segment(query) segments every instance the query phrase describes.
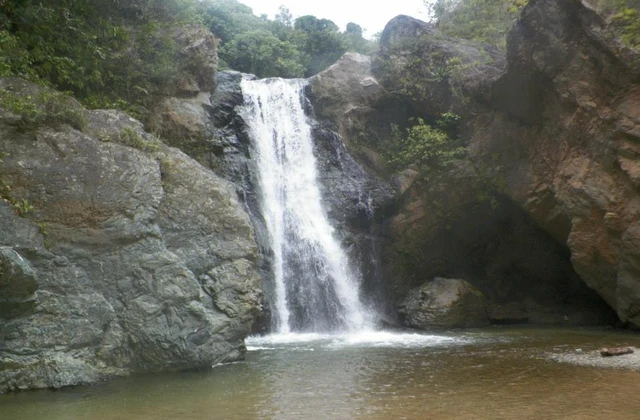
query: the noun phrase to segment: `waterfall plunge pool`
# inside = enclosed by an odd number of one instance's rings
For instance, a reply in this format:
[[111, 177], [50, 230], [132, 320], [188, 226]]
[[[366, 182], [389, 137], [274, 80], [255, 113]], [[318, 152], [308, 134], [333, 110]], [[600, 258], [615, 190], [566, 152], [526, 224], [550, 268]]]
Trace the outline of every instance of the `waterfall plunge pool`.
[[15, 420], [46, 420], [194, 419], [562, 419], [635, 418], [640, 411], [640, 371], [579, 366], [552, 361], [553, 354], [589, 353], [601, 347], [623, 345], [640, 347], [640, 336], [603, 330], [507, 327], [442, 334], [422, 334], [410, 332], [377, 332], [348, 335], [290, 334], [248, 338], [246, 361], [218, 366], [209, 371], [140, 376], [55, 391], [34, 391], [0, 396], [0, 418]]

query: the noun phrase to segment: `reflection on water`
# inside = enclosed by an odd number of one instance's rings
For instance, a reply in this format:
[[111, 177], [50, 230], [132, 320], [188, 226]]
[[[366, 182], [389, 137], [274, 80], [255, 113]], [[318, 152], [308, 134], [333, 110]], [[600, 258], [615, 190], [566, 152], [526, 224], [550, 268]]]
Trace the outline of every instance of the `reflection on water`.
[[362, 419], [568, 419], [635, 418], [640, 411], [640, 372], [575, 366], [556, 363], [545, 357], [549, 352], [582, 350], [586, 352], [607, 345], [625, 345], [640, 346], [640, 336], [588, 330], [520, 329], [509, 328], [440, 335], [369, 333], [337, 336], [317, 335], [285, 335], [248, 339], [249, 351], [246, 362], [220, 366], [208, 372], [157, 375], [112, 381], [101, 385], [54, 391], [39, 391], [0, 396], [0, 419], [66, 419]]

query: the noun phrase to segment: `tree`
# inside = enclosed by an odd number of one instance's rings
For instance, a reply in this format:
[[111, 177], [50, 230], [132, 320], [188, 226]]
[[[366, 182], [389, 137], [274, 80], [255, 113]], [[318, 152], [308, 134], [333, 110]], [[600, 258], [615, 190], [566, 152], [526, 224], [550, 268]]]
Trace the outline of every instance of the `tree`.
[[348, 22], [344, 35], [346, 43], [346, 47], [348, 51], [357, 52], [363, 54], [370, 54], [373, 50], [375, 46], [375, 43], [367, 40], [363, 37], [363, 30], [361, 26], [352, 22]]
[[295, 20], [294, 28], [303, 35], [299, 38], [302, 42], [300, 49], [303, 54], [303, 61], [306, 69], [305, 76], [308, 77], [325, 69], [338, 60], [347, 50], [345, 39], [339, 31], [338, 26], [330, 20], [324, 19], [319, 19], [314, 16], [306, 15]]
[[278, 10], [279, 10], [279, 13], [275, 15], [275, 21], [280, 23], [286, 27], [292, 28], [293, 24], [293, 16], [289, 9], [284, 6], [280, 6]]
[[423, 170], [440, 170], [461, 159], [466, 155], [466, 148], [456, 136], [459, 116], [448, 113], [442, 115], [440, 120], [436, 121], [436, 127], [431, 126], [421, 119], [417, 119], [416, 123], [402, 132], [396, 127], [394, 128], [393, 143], [388, 154], [390, 162], [398, 169], [404, 169], [410, 165], [414, 165]]
[[280, 40], [271, 33], [265, 30], [255, 30], [238, 35], [230, 42], [223, 46], [220, 52], [221, 57], [234, 69], [254, 74], [260, 77], [301, 77], [305, 69], [300, 62], [300, 54], [295, 45]]
[[182, 70], [176, 45], [171, 36], [171, 28], [188, 23], [197, 23], [198, 0], [58, 0], [54, 2], [39, 0], [0, 1], [0, 75], [23, 77], [36, 82], [50, 85], [60, 90], [71, 92], [89, 107], [105, 107], [124, 106], [132, 110], [134, 105], [141, 111], [169, 86]]
[[251, 8], [234, 0], [214, 0], [204, 4], [204, 23], [211, 31], [215, 35], [224, 43], [229, 42], [235, 37], [242, 33], [258, 29], [262, 29], [266, 26], [264, 21], [254, 15]]

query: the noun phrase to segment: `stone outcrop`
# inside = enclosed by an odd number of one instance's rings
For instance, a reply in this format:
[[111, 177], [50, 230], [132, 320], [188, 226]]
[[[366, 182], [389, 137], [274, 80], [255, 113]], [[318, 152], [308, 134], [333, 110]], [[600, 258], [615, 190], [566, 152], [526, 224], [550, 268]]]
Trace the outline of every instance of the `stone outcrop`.
[[468, 145], [468, 159], [439, 174], [425, 174], [411, 168], [395, 176], [398, 193], [397, 214], [391, 221], [388, 255], [393, 300], [398, 304], [412, 287], [417, 287], [426, 276], [463, 277], [484, 293], [491, 302], [494, 322], [509, 322], [510, 316], [531, 322], [580, 323], [612, 322], [604, 301], [624, 324], [640, 326], [640, 255], [640, 199], [637, 167], [640, 163], [638, 105], [640, 53], [621, 42], [606, 20], [584, 2], [576, 1], [531, 0], [508, 38], [506, 56], [486, 45], [446, 38], [426, 23], [401, 15], [390, 22], [381, 37], [381, 46], [370, 67], [362, 65], [359, 75], [350, 75], [348, 80], [374, 79], [375, 95], [366, 96], [343, 88], [345, 98], [323, 99], [348, 79], [342, 76], [320, 75], [343, 80], [311, 84], [320, 110], [338, 104], [338, 110], [326, 115], [339, 129], [356, 156], [380, 173], [384, 173], [379, 144], [390, 137], [392, 123], [404, 128], [409, 118], [421, 117], [431, 122], [444, 112], [454, 112], [462, 116], [460, 134]]
[[172, 36], [179, 48], [181, 59], [180, 65], [185, 70], [175, 85], [165, 88], [170, 94], [155, 105], [145, 123], [148, 130], [161, 136], [168, 144], [179, 148], [207, 166], [203, 159], [207, 149], [203, 144], [212, 137], [211, 112], [211, 104], [210, 97], [216, 88], [217, 54], [217, 42], [212, 33], [199, 26], [185, 26], [173, 30]]
[[[602, 17], [582, 1], [537, 1], [530, 3], [509, 36], [507, 57], [509, 63], [505, 74], [491, 86], [494, 111], [477, 116], [473, 121], [470, 139], [472, 154], [487, 166], [496, 151], [507, 148], [512, 153], [499, 154], [492, 164], [498, 167], [506, 180], [508, 193], [539, 225], [570, 250], [572, 266], [587, 285], [594, 290], [613, 308], [624, 323], [640, 326], [640, 197], [636, 175], [640, 165], [638, 95], [640, 91], [640, 51], [631, 49], [620, 40]], [[514, 91], [523, 93], [517, 100]]]
[[[82, 111], [86, 122], [82, 132], [67, 125], [20, 128], [21, 116], [0, 109], [0, 148], [5, 154], [0, 165], [0, 179], [11, 188], [0, 204], [0, 391], [31, 388], [56, 387], [91, 382], [113, 375], [208, 367], [215, 363], [239, 359], [245, 351], [243, 342], [259, 309], [260, 279], [256, 264], [258, 252], [249, 218], [238, 200], [234, 186], [211, 172], [178, 150], [168, 147], [142, 129], [142, 124], [118, 111]], [[13, 79], [3, 79], [2, 86], [17, 93], [38, 87]]]
[[438, 277], [411, 291], [399, 306], [400, 313], [404, 318], [405, 324], [411, 327], [422, 329], [453, 328], [467, 328], [480, 327], [489, 325], [489, 320], [487, 314], [487, 300], [481, 292], [465, 280], [438, 278]]
[[371, 73], [371, 58], [357, 53], [347, 53], [341, 57], [339, 61], [322, 72], [310, 78], [310, 95], [317, 117], [334, 121], [340, 124], [337, 131], [343, 134], [349, 123], [370, 110], [369, 105], [376, 102], [385, 91]]

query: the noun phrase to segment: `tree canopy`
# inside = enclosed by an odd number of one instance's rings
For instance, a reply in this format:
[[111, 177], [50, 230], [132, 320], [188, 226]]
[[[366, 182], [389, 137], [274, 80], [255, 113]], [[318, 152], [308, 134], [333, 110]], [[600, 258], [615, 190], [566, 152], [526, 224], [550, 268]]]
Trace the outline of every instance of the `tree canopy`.
[[340, 32], [339, 27], [331, 20], [308, 15], [294, 19], [288, 8], [281, 6], [274, 20], [253, 15], [251, 9], [235, 0], [212, 0], [204, 3], [205, 10], [204, 17], [205, 23], [222, 42], [220, 53], [222, 64], [237, 70], [255, 74], [260, 77], [280, 76], [285, 77], [308, 77], [328, 67], [347, 51], [370, 54], [374, 47], [374, 42], [364, 39], [362, 28], [354, 23], [349, 23], [345, 32]]
[[346, 51], [369, 53], [374, 44], [362, 37], [362, 28], [351, 22], [343, 33], [333, 21], [312, 16], [294, 18], [288, 9], [281, 7], [274, 21], [253, 15], [251, 8], [234, 0], [0, 0], [0, 77], [17, 76], [71, 93], [88, 107], [123, 108], [141, 118], [156, 98], [162, 96], [187, 69], [181, 59], [174, 35], [175, 29], [186, 25], [198, 25], [211, 31], [220, 41], [220, 66], [255, 74], [259, 77], [293, 77], [310, 76], [331, 65]]
[[144, 107], [183, 70], [177, 55], [177, 48], [171, 36], [171, 27], [198, 22], [198, 0], [87, 0], [83, 1], [67, 0], [48, 1], [38, 0], [0, 1], [0, 76], [16, 76], [52, 86], [60, 90], [71, 92], [90, 107]]

